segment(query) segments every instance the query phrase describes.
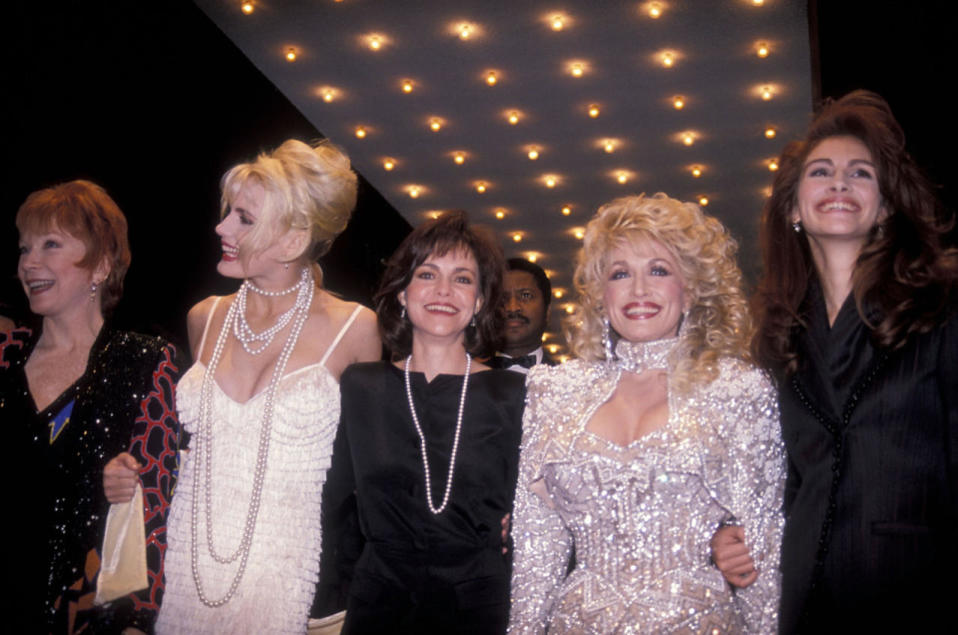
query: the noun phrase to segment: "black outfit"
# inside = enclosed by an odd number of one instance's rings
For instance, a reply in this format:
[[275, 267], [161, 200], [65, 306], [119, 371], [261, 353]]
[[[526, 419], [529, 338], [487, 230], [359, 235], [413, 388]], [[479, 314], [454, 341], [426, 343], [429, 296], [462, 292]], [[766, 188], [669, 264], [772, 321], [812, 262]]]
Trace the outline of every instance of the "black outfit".
[[876, 350], [850, 296], [829, 329], [822, 290], [815, 284], [804, 306], [808, 329], [794, 333], [801, 364], [795, 375], [782, 378], [780, 398], [783, 432], [789, 459], [782, 565], [783, 574], [781, 628], [782, 633], [875, 632], [923, 632], [953, 613], [950, 604], [958, 562], [958, 355], [958, 316], [928, 333], [913, 336], [897, 351]]
[[[510, 576], [507, 557], [502, 554], [501, 519], [511, 511], [516, 483], [524, 394], [524, 376], [496, 369], [470, 375], [449, 503], [442, 513], [433, 515], [427, 506], [420, 441], [411, 418], [402, 371], [386, 361], [352, 365], [341, 377], [341, 420], [325, 490], [322, 574], [327, 613], [335, 608], [335, 596], [348, 590], [347, 615], [343, 633], [397, 633], [408, 632], [503, 633], [508, 621]], [[422, 373], [411, 373], [412, 396], [427, 445], [434, 505], [440, 505], [445, 489], [462, 385], [463, 376], [439, 375], [428, 384]], [[358, 525], [350, 520], [350, 508], [358, 508]], [[352, 507], [350, 494], [355, 492], [356, 506]]]
[[[158, 338], [116, 331], [104, 326], [93, 344], [85, 373], [45, 409], [38, 412], [28, 388], [24, 367], [41, 333], [22, 328], [0, 335], [0, 418], [5, 432], [10, 500], [7, 515], [7, 547], [17, 564], [8, 574], [12, 593], [7, 598], [14, 620], [11, 632], [75, 632], [118, 633], [129, 625], [150, 632], [163, 591], [162, 554], [166, 547], [165, 526], [176, 467], [178, 425], [173, 404], [174, 387], [178, 374], [173, 347]], [[149, 588], [100, 608], [92, 605], [108, 504], [102, 486], [102, 469], [111, 458], [127, 450], [145, 467], [139, 476], [144, 493], [144, 514]]]

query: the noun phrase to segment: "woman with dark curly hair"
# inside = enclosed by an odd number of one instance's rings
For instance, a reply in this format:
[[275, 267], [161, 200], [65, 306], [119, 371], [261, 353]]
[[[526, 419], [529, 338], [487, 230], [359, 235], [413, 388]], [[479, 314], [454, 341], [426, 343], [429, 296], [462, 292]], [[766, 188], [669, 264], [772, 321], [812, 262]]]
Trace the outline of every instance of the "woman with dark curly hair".
[[[328, 480], [324, 524], [324, 554], [339, 553], [339, 573], [352, 571], [344, 633], [503, 633], [509, 610], [509, 567], [502, 549], [501, 521], [510, 511], [515, 487], [524, 393], [522, 374], [490, 369], [472, 358], [493, 353], [498, 331], [497, 310], [504, 264], [499, 246], [485, 234], [468, 225], [463, 212], [448, 212], [414, 230], [391, 258], [375, 300], [383, 340], [391, 351], [392, 361], [352, 365], [341, 377], [341, 421]], [[342, 519], [354, 491], [363, 546], [354, 568], [347, 552], [356, 539]], [[336, 587], [330, 568], [324, 566], [324, 584]]]
[[904, 136], [887, 103], [875, 93], [856, 91], [823, 106], [803, 139], [786, 147], [764, 214], [761, 238], [766, 269], [755, 303], [759, 329], [753, 343], [756, 359], [774, 372], [779, 385], [783, 432], [789, 458], [783, 564], [782, 632], [925, 630], [924, 626], [939, 628], [958, 563], [958, 320], [955, 310], [958, 252], [942, 243], [951, 223], [905, 149]]
[[[108, 317], [122, 296], [123, 282], [131, 260], [125, 216], [104, 189], [89, 181], [75, 180], [31, 193], [15, 216], [20, 248], [18, 275], [32, 312], [40, 318], [37, 329], [19, 328], [0, 336], [0, 412], [9, 458], [35, 473], [25, 495], [11, 482], [14, 497], [6, 524], [8, 546], [21, 564], [11, 582], [9, 632], [48, 633], [151, 631], [164, 590], [163, 565], [179, 428], [173, 405], [173, 388], [179, 376], [173, 347], [161, 339], [115, 329]], [[146, 588], [106, 605], [94, 606], [95, 587], [101, 568], [101, 549], [109, 504], [98, 483], [109, 456], [128, 451], [132, 464], [131, 489], [142, 485], [147, 574]]]
[[[747, 345], [751, 324], [735, 258], [736, 245], [722, 225], [695, 206], [660, 195], [624, 197], [604, 205], [588, 225], [574, 277], [579, 307], [567, 324], [568, 341], [578, 359], [556, 367], [537, 365], [528, 373], [528, 395], [514, 518], [515, 559], [510, 631], [520, 633], [772, 633], [776, 630], [779, 587], [777, 572], [782, 523], [781, 506], [785, 467], [773, 387], [762, 372], [748, 362]], [[723, 523], [744, 523], [759, 567], [767, 573], [748, 589], [734, 592], [708, 560], [709, 542]], [[567, 562], [574, 543], [576, 567], [568, 573]]]

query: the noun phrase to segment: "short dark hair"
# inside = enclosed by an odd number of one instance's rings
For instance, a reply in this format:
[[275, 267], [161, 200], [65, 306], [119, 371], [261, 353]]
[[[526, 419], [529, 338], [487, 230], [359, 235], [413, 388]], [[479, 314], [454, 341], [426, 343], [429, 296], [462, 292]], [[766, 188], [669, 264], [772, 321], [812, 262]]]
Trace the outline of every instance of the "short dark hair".
[[409, 284], [416, 269], [432, 255], [441, 256], [460, 248], [467, 249], [477, 261], [480, 293], [482, 304], [475, 316], [475, 326], [467, 326], [465, 333], [465, 348], [471, 355], [487, 356], [495, 351], [499, 342], [501, 327], [498, 311], [501, 296], [504, 259], [501, 249], [490, 233], [483, 228], [469, 225], [467, 214], [459, 209], [443, 213], [438, 219], [427, 221], [415, 229], [402, 243], [389, 260], [374, 301], [382, 340], [395, 360], [408, 356], [412, 350], [412, 324], [403, 315], [398, 296]]
[[542, 268], [528, 260], [521, 258], [514, 257], [507, 260], [507, 271], [522, 271], [530, 273], [534, 278], [537, 286], [542, 294], [544, 299], [545, 308], [548, 309], [550, 304], [552, 291], [551, 284], [546, 273]]

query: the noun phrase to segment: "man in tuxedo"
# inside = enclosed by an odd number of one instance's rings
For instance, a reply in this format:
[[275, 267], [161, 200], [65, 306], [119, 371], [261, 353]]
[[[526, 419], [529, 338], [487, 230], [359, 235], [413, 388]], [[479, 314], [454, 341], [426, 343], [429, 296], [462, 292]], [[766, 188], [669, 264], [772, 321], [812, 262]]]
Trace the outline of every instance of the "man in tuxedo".
[[531, 366], [540, 363], [557, 364], [542, 347], [542, 336], [547, 326], [548, 309], [551, 298], [551, 285], [545, 272], [537, 265], [521, 258], [512, 258], [507, 261], [507, 270], [503, 283], [503, 302], [500, 309], [504, 322], [503, 347], [489, 363], [494, 367], [507, 369], [525, 374]]

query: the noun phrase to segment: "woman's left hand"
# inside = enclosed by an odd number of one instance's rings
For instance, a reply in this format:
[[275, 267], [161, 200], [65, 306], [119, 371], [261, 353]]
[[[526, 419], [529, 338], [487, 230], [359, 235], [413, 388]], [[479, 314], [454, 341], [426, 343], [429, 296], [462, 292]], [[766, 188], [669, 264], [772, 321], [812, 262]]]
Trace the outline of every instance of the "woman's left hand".
[[138, 472], [141, 467], [139, 463], [131, 454], [125, 452], [116, 456], [105, 466], [103, 474], [103, 485], [107, 499], [111, 504], [129, 502], [133, 497], [138, 479]]

